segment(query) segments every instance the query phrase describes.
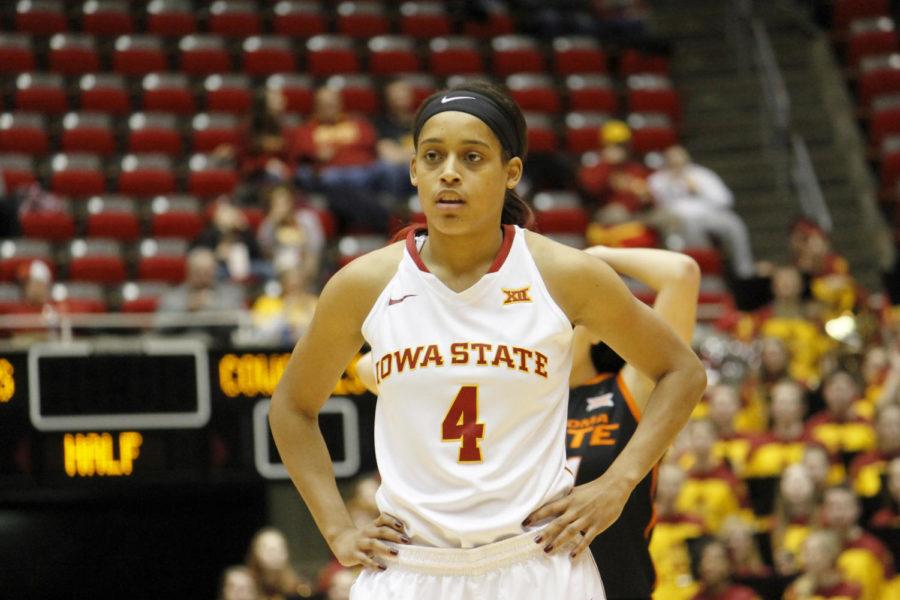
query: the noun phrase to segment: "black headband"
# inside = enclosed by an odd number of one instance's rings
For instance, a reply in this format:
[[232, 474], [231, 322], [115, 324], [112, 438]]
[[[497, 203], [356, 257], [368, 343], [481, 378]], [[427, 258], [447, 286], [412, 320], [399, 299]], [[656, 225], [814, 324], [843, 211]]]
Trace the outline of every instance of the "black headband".
[[419, 133], [426, 122], [432, 117], [442, 112], [455, 111], [471, 114], [481, 120], [494, 132], [502, 147], [511, 157], [516, 156], [522, 157], [524, 146], [523, 140], [519, 136], [515, 121], [504, 108], [490, 98], [477, 92], [462, 89], [447, 92], [439, 96], [434, 97], [421, 111], [418, 119], [414, 126], [413, 139], [418, 143]]

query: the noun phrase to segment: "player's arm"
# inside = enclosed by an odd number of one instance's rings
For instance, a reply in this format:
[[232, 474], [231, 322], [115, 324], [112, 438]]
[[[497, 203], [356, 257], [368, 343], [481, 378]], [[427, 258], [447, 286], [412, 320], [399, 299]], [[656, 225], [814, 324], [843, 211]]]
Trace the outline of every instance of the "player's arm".
[[[636, 299], [610, 266], [583, 253], [554, 243], [535, 235], [530, 237], [530, 245], [552, 296], [574, 324], [584, 326], [605, 342], [627, 362], [637, 368], [654, 383], [644, 414], [633, 437], [607, 471], [597, 480], [578, 487], [567, 497], [538, 509], [526, 521], [532, 523], [551, 516], [559, 515], [543, 532], [540, 543], [558, 549], [570, 541], [578, 542], [574, 554], [583, 551], [594, 537], [615, 521], [634, 488], [661, 458], [687, 420], [706, 385], [705, 370], [691, 349], [652, 309]], [[596, 298], [604, 298], [604, 303], [596, 303]], [[586, 535], [577, 538], [582, 530]]]
[[373, 568], [383, 568], [371, 556], [391, 552], [381, 539], [401, 542], [402, 526], [391, 532], [382, 524], [361, 533], [354, 524], [337, 488], [332, 463], [318, 424], [318, 415], [344, 370], [364, 342], [360, 328], [387, 279], [378, 275], [378, 263], [364, 256], [338, 272], [323, 289], [310, 326], [295, 348], [272, 398], [269, 416], [273, 436], [284, 464], [295, 486], [307, 505], [323, 536], [340, 562], [346, 566], [360, 564]]
[[[695, 325], [697, 302], [701, 276], [699, 267], [694, 259], [684, 254], [663, 250], [645, 248], [621, 249], [596, 246], [585, 251], [603, 260], [619, 274], [633, 278], [645, 284], [657, 293], [653, 306], [654, 312], [669, 325], [678, 337], [687, 344], [691, 342]], [[622, 378], [642, 413], [653, 388], [653, 382], [627, 363], [622, 370]]]

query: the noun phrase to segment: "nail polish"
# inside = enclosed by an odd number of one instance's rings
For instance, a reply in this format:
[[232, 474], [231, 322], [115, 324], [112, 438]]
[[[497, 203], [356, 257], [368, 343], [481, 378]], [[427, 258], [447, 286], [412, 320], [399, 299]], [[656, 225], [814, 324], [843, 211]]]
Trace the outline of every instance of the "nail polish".
[[395, 556], [399, 555], [398, 554], [398, 551], [395, 549], [390, 549], [390, 553]]
[[544, 548], [544, 552], [547, 553], [549, 553], [553, 548], [553, 546], [552, 545], [548, 545]]
[[410, 544], [410, 540], [406, 537], [405, 536], [401, 536], [401, 541], [405, 544]]
[[542, 536], [538, 535], [538, 536], [534, 538], [534, 542], [537, 544], [539, 544], [541, 542], [542, 538]]

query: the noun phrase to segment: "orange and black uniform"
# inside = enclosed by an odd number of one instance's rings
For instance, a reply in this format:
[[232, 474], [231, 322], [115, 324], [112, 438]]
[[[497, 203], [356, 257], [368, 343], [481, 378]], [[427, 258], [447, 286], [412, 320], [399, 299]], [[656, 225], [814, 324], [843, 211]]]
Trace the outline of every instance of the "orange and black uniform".
[[[567, 453], [570, 463], [577, 463], [576, 486], [594, 480], [605, 472], [635, 433], [641, 413], [619, 375], [606, 373], [570, 391], [567, 430]], [[649, 598], [653, 592], [656, 576], [648, 545], [655, 519], [653, 504], [657, 470], [655, 466], [634, 490], [618, 520], [591, 543], [590, 548], [601, 574], [607, 598]]]

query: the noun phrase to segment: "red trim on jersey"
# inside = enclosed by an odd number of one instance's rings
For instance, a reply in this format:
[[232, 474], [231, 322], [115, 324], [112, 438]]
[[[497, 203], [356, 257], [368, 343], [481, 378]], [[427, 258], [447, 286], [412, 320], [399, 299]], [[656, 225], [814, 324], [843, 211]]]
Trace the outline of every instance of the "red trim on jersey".
[[[498, 252], [487, 273], [497, 272], [501, 268], [509, 254], [515, 235], [515, 226], [507, 224], [502, 225], [503, 234], [503, 238]], [[415, 238], [418, 233], [428, 230], [424, 227], [410, 229], [406, 237], [406, 248], [418, 268], [422, 271], [428, 273], [428, 268], [422, 260], [415, 242]]]

